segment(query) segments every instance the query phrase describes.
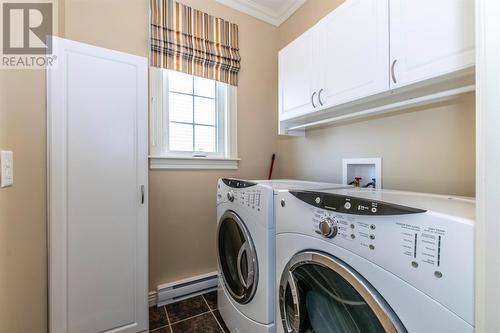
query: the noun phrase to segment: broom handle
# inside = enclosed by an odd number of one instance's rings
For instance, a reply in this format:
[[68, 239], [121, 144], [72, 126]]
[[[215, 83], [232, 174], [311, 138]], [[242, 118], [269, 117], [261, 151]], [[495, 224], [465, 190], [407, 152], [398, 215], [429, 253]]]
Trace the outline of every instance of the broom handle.
[[273, 170], [275, 159], [275, 154], [273, 154], [271, 160], [271, 162], [269, 172], [268, 179], [269, 181], [272, 177]]

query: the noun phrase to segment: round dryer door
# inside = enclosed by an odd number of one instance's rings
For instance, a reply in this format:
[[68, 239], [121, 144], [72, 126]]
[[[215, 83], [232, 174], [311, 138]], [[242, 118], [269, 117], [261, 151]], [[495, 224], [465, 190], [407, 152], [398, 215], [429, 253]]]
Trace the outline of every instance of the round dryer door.
[[221, 218], [218, 228], [218, 260], [219, 270], [222, 276], [226, 289], [237, 302], [244, 304], [249, 302], [253, 297], [256, 291], [258, 278], [258, 263], [254, 245], [247, 228], [239, 216], [234, 211], [227, 211]]
[[353, 332], [365, 333], [394, 332], [406, 332], [401, 322], [387, 304], [371, 285], [361, 276], [345, 263], [338, 259], [320, 252], [306, 251], [296, 254], [290, 261], [282, 274], [279, 293], [280, 314], [285, 332], [293, 333], [312, 332], [318, 333]]

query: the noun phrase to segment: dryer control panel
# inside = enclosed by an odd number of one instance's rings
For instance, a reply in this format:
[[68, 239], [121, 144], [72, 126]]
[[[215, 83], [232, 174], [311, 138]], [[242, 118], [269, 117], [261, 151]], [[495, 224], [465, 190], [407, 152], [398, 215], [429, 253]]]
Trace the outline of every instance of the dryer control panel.
[[[388, 271], [440, 302], [454, 312], [465, 317], [473, 313], [473, 276], [474, 272], [473, 245], [473, 221], [467, 219], [415, 208], [327, 193], [301, 191], [278, 194], [277, 201], [285, 203], [276, 208], [276, 233], [293, 233], [316, 238], [347, 250]], [[329, 251], [334, 255], [334, 251], [329, 248], [317, 248], [321, 251]], [[465, 318], [469, 323], [474, 321], [470, 318]]]
[[290, 191], [290, 193], [308, 204], [321, 208], [338, 212], [351, 214], [375, 216], [398, 215], [422, 213], [426, 210], [389, 203], [382, 202], [375, 200], [371, 200], [338, 194], [328, 194], [319, 192], [307, 191]]

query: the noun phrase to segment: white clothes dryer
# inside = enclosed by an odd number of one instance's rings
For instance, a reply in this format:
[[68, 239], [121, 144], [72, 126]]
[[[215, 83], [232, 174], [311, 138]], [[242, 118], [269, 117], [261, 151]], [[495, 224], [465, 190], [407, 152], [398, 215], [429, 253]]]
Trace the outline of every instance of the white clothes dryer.
[[345, 189], [322, 191], [294, 191], [279, 193], [277, 197], [276, 226], [277, 332], [330, 332], [474, 332], [474, 290], [473, 281], [474, 269], [473, 250], [475, 201], [467, 198], [384, 190]]

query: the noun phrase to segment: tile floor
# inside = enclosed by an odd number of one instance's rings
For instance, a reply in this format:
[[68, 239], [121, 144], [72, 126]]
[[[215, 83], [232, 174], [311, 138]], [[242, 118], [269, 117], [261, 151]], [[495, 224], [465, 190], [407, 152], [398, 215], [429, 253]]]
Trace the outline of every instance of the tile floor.
[[150, 332], [159, 333], [195, 333], [199, 332], [204, 333], [224, 333], [229, 331], [223, 321], [217, 308], [217, 292], [214, 291], [203, 295], [197, 296], [161, 307], [150, 307], [149, 312]]

